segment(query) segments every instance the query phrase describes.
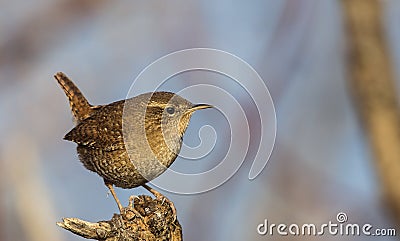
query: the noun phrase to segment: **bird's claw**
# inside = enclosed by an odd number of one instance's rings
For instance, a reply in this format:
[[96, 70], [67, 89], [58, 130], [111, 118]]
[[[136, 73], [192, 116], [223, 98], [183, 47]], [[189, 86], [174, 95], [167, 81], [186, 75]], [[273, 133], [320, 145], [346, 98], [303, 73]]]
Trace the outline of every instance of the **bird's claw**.
[[163, 202], [167, 202], [170, 207], [172, 211], [173, 219], [173, 224], [177, 219], [177, 212], [174, 203], [171, 201], [166, 197], [159, 192], [152, 188], [146, 185], [143, 185], [146, 189], [154, 195], [157, 200], [160, 200], [162, 205], [165, 203]]

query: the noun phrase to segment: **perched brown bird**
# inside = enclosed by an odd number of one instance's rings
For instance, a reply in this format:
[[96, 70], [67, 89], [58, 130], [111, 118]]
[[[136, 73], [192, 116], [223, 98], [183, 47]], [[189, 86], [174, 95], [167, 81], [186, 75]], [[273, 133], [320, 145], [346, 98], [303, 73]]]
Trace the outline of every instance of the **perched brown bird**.
[[122, 100], [106, 105], [92, 106], [69, 78], [64, 74], [60, 72], [54, 76], [68, 97], [70, 105], [76, 124], [75, 128], [65, 135], [64, 139], [78, 143], [77, 150], [80, 160], [88, 170], [95, 172], [103, 178], [105, 184], [109, 189], [122, 213], [123, 208], [114, 192], [113, 185], [123, 188], [131, 188], [142, 186], [149, 190], [158, 198], [168, 200], [162, 195], [145, 184], [165, 171], [175, 160], [180, 150], [182, 143], [182, 139], [194, 111], [212, 107], [206, 104], [194, 105], [187, 100], [175, 94], [168, 92], [162, 92], [146, 93], [126, 100]]

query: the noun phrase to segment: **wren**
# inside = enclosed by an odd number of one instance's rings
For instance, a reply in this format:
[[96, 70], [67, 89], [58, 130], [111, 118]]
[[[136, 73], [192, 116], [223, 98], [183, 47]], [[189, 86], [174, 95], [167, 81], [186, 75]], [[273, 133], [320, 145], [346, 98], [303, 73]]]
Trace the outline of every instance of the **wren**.
[[[128, 189], [143, 186], [158, 198], [170, 201], [161, 194], [145, 184], [163, 173], [176, 159], [181, 148], [183, 136], [194, 111], [213, 107], [206, 104], [199, 104], [195, 105], [180, 96], [170, 92], [163, 92], [145, 93], [129, 99], [117, 101], [106, 105], [92, 106], [72, 81], [64, 74], [60, 72], [54, 76], [68, 97], [71, 109], [76, 125], [72, 130], [65, 135], [64, 139], [76, 143], [78, 155], [85, 168], [96, 173], [104, 179], [104, 183], [108, 187], [116, 202], [121, 213], [123, 208], [116, 195], [113, 186]], [[171, 207], [175, 208], [171, 202]], [[175, 215], [177, 210], [173, 210]], [[123, 115], [125, 110], [127, 114]]]

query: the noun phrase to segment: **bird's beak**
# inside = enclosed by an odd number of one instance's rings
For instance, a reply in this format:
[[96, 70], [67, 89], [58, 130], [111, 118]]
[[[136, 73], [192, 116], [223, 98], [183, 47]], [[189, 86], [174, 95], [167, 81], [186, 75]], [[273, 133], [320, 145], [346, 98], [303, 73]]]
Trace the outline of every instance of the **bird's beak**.
[[196, 111], [197, 110], [209, 108], [213, 108], [213, 106], [206, 104], [195, 104], [197, 105], [193, 105], [189, 110], [192, 112]]

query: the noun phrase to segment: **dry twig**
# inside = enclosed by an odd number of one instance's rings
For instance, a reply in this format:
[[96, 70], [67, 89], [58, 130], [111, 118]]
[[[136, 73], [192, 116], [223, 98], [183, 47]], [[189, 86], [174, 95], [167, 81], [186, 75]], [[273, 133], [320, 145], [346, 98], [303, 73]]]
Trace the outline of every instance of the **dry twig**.
[[178, 220], [174, 220], [172, 210], [168, 202], [164, 202], [144, 195], [130, 199], [130, 205], [124, 209], [124, 214], [115, 214], [110, 221], [101, 221], [94, 223], [89, 222], [75, 218], [64, 218], [62, 222], [58, 222], [57, 225], [78, 235], [85, 238], [98, 240], [111, 241], [159, 241], [163, 240], [182, 241], [182, 230]]

